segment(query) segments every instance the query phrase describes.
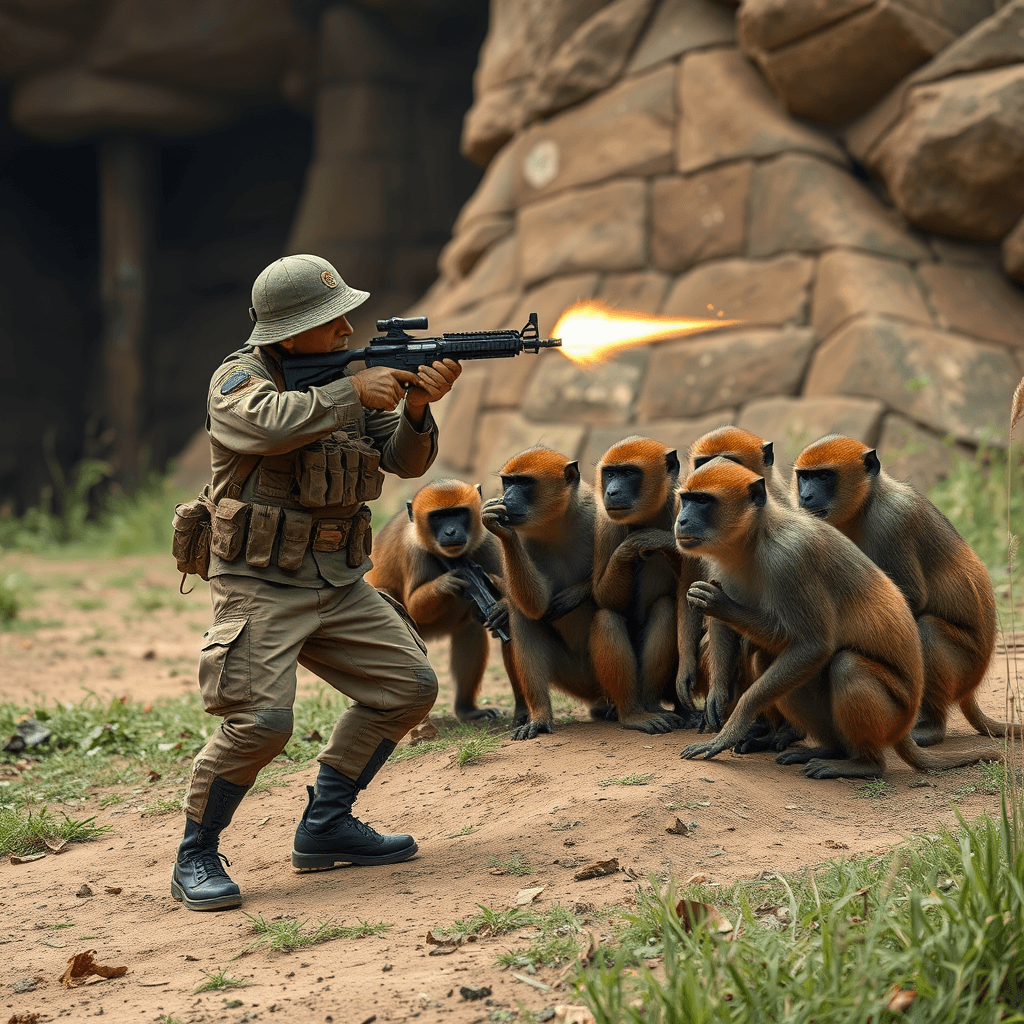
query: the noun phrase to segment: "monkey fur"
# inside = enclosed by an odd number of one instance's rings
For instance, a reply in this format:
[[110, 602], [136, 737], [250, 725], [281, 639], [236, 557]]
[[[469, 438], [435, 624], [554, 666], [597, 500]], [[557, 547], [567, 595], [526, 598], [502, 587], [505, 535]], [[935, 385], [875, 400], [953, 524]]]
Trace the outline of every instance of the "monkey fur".
[[[369, 583], [394, 598], [406, 609], [424, 639], [450, 637], [450, 669], [455, 688], [455, 715], [461, 722], [492, 718], [500, 714], [497, 709], [479, 707], [476, 702], [488, 659], [489, 643], [486, 628], [474, 618], [472, 605], [461, 596], [466, 583], [440, 560], [474, 559], [500, 587], [500, 555], [497, 543], [482, 527], [480, 489], [456, 479], [440, 479], [420, 489], [405, 510], [392, 517], [381, 531], [374, 545], [374, 565], [366, 578]], [[518, 694], [516, 706], [525, 711]]]
[[801, 508], [832, 525], [855, 543], [901, 590], [918, 625], [924, 661], [924, 691], [920, 714], [911, 735], [920, 747], [943, 741], [949, 709], [957, 703], [975, 731], [992, 736], [1024, 735], [1023, 727], [988, 718], [981, 710], [974, 695], [985, 674], [996, 646], [997, 622], [993, 589], [984, 564], [932, 502], [909, 485], [895, 480], [883, 471], [874, 449], [852, 438], [829, 434], [805, 448], [796, 459], [793, 490]]
[[509, 608], [510, 660], [528, 712], [513, 719], [512, 740], [530, 739], [553, 728], [550, 688], [555, 686], [590, 704], [592, 717], [610, 717], [611, 705], [596, 679], [587, 646], [596, 609], [592, 593], [595, 511], [593, 488], [580, 479], [579, 464], [548, 448], [536, 446], [514, 455], [500, 470], [504, 494], [483, 504], [482, 523], [497, 539], [501, 549], [502, 573]]
[[[711, 757], [741, 740], [761, 710], [775, 703], [788, 720], [820, 746], [787, 750], [776, 758], [782, 764], [803, 764], [803, 773], [811, 778], [874, 777], [885, 771], [885, 749], [892, 746], [903, 760], [919, 771], [964, 765], [983, 760], [1003, 760], [995, 745], [940, 757], [923, 751], [909, 736], [924, 692], [923, 663], [917, 625], [899, 589], [855, 544], [820, 520], [768, 500], [765, 478], [720, 457], [692, 472], [680, 490], [675, 535], [680, 548], [707, 561], [715, 581], [694, 583], [687, 597], [693, 606], [711, 618], [714, 631], [723, 623], [774, 659], [741, 697], [721, 733], [712, 740], [690, 745], [681, 752], [684, 758]], [[712, 647], [712, 672], [733, 671], [722, 661], [729, 648]]]

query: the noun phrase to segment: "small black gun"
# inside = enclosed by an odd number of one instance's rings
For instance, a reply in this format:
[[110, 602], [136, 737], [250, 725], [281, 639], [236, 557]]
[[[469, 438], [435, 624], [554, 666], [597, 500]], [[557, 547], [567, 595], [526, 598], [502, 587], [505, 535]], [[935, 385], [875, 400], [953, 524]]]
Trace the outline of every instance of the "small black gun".
[[[486, 623], [492, 612], [496, 603], [502, 596], [486, 571], [476, 562], [470, 559], [451, 560], [442, 558], [441, 561], [445, 568], [467, 583], [462, 593], [462, 597], [473, 605], [475, 618], [482, 623]], [[510, 636], [505, 628], [499, 625], [490, 630], [497, 638], [506, 643], [510, 641]]]
[[445, 333], [439, 338], [417, 338], [407, 334], [406, 330], [426, 330], [428, 325], [428, 317], [394, 318], [376, 321], [377, 329], [386, 333], [373, 339], [367, 348], [320, 354], [289, 355], [282, 359], [286, 391], [301, 391], [339, 379], [350, 362], [361, 360], [368, 366], [384, 366], [416, 372], [421, 365], [429, 366], [435, 361], [447, 358], [458, 360], [502, 358], [514, 357], [525, 351], [536, 353], [541, 349], [561, 347], [561, 339], [540, 339], [537, 313], [531, 313], [528, 322], [520, 332], [513, 329], [459, 333]]

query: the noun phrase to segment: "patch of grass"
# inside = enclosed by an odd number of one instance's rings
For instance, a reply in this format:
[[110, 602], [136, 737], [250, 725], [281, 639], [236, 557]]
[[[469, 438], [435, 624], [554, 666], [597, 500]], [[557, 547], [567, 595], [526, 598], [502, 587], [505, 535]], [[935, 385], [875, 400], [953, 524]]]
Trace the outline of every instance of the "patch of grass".
[[457, 753], [454, 762], [461, 768], [480, 760], [483, 755], [499, 749], [501, 743], [495, 736], [484, 734], [457, 742]]
[[534, 923], [533, 915], [524, 908], [496, 909], [477, 903], [478, 913], [468, 919], [460, 919], [450, 926], [446, 926], [436, 929], [444, 933], [458, 933], [496, 936], [520, 929]]
[[892, 796], [894, 792], [892, 786], [884, 780], [879, 778], [870, 780], [861, 787], [857, 795], [862, 798], [867, 799], [884, 798]]
[[319, 944], [338, 939], [354, 939], [384, 934], [394, 925], [384, 922], [372, 923], [364, 920], [353, 926], [338, 925], [324, 919], [308, 930], [306, 923], [293, 920], [268, 921], [261, 915], [248, 918], [252, 928], [258, 937], [244, 952], [248, 953], [261, 948], [282, 952]]
[[472, 834], [476, 831], [476, 826], [468, 825], [455, 832], [449, 834], [447, 838], [456, 838]]
[[212, 972], [202, 971], [207, 980], [194, 989], [194, 993], [244, 987], [250, 984], [248, 980], [231, 976], [223, 968]]
[[47, 927], [52, 930], [59, 930], [74, 927], [74, 922], [60, 922], [51, 924]]
[[23, 600], [15, 583], [17, 574], [11, 574], [0, 581], [0, 629], [9, 627], [17, 618], [23, 606]]
[[564, 819], [556, 822], [549, 822], [549, 827], [554, 831], [566, 831], [572, 829], [580, 824], [580, 820], [571, 820]]
[[73, 819], [62, 812], [59, 817], [50, 813], [46, 806], [35, 812], [22, 813], [10, 806], [0, 807], [0, 856], [11, 854], [22, 855], [43, 851], [47, 848], [47, 841], [84, 842], [96, 839], [111, 832], [110, 826], [95, 824], [95, 817], [81, 820]]
[[82, 598], [72, 601], [73, 607], [78, 610], [87, 612], [104, 609], [106, 606], [106, 602], [99, 598]]
[[522, 854], [516, 852], [506, 859], [501, 859], [492, 856], [489, 860], [489, 866], [499, 868], [504, 874], [515, 876], [525, 876], [533, 873], [533, 868], [525, 862]]
[[649, 784], [654, 777], [654, 773], [646, 774], [632, 774], [621, 777], [612, 777], [601, 780], [596, 784], [601, 787], [620, 786], [640, 786]]
[[458, 762], [463, 746], [466, 751], [466, 764], [470, 763], [482, 754], [498, 748], [501, 736], [508, 727], [494, 723], [461, 723], [454, 720], [435, 721], [440, 735], [435, 739], [423, 741], [415, 745], [403, 744], [396, 749], [389, 759], [389, 763], [397, 762], [448, 749], [454, 746], [459, 749], [455, 759]]
[[182, 810], [182, 793], [175, 797], [165, 798], [143, 808], [141, 812], [141, 817], [152, 817], [175, 813], [180, 813]]
[[507, 950], [498, 956], [496, 964], [501, 967], [526, 969], [532, 973], [541, 967], [556, 968], [579, 957], [581, 924], [574, 914], [566, 908], [555, 906], [540, 914], [531, 914], [531, 922], [537, 929], [537, 933], [531, 937], [528, 947], [515, 950]]
[[[620, 931], [600, 962], [581, 972], [576, 982], [599, 1024], [748, 1024], [774, 1020], [808, 1024], [814, 1020], [861, 1024], [905, 1018], [890, 1007], [895, 991], [908, 993], [905, 1019], [925, 1022], [1020, 1022], [1024, 985], [1024, 822], [1019, 805], [1010, 811], [1004, 798], [1002, 815], [915, 840], [879, 858], [827, 863], [801, 875], [743, 882], [724, 890], [693, 887], [682, 894], [714, 905], [739, 928], [727, 938], [699, 926], [688, 932], [674, 911], [680, 893], [670, 890], [638, 901], [631, 934]], [[637, 961], [637, 938], [642, 946], [661, 943], [664, 961], [656, 972]]]

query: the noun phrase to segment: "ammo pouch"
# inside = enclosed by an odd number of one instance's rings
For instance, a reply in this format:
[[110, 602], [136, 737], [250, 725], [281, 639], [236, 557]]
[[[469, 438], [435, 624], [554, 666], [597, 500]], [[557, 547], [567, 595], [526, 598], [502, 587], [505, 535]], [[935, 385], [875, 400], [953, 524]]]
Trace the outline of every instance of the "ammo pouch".
[[345, 549], [347, 553], [347, 564], [354, 568], [362, 564], [364, 560], [370, 556], [372, 548], [371, 510], [364, 504], [353, 517], [346, 519], [325, 518], [315, 521], [312, 539], [312, 548], [314, 552], [330, 553]]
[[178, 571], [184, 575], [195, 574], [205, 580], [209, 579], [211, 540], [211, 511], [214, 507], [205, 492], [195, 499], [176, 505], [172, 522], [173, 529], [172, 548]]
[[368, 438], [350, 438], [342, 432], [337, 432], [324, 440], [313, 443], [296, 453], [295, 474], [298, 484], [298, 503], [307, 508], [317, 508], [329, 505], [353, 505], [380, 497], [385, 475], [379, 469], [380, 455]]
[[210, 548], [211, 553], [227, 561], [232, 561], [240, 555], [245, 538], [249, 505], [236, 499], [224, 498], [213, 509], [211, 524], [212, 532]]

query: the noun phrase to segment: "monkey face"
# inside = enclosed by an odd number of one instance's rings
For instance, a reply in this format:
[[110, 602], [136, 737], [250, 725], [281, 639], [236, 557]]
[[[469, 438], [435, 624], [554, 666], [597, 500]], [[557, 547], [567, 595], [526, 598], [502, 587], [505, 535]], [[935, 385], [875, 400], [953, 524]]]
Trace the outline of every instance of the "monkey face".
[[835, 497], [839, 474], [833, 469], [797, 469], [796, 474], [798, 491], [799, 507], [825, 520], [829, 517]]
[[644, 480], [644, 472], [639, 466], [628, 464], [601, 466], [601, 489], [603, 504], [610, 518], [617, 520], [627, 519], [639, 500]]
[[471, 516], [470, 509], [464, 506], [456, 506], [429, 511], [427, 518], [430, 533], [440, 553], [449, 558], [457, 558], [464, 553], [471, 536]]
[[674, 530], [677, 546], [684, 551], [691, 551], [702, 547], [717, 534], [716, 524], [718, 508], [718, 502], [714, 495], [697, 491], [681, 490], [679, 496], [679, 508], [674, 525]]
[[536, 492], [537, 482], [535, 477], [526, 475], [502, 475], [503, 496], [502, 501], [505, 508], [508, 525], [515, 526], [524, 524], [529, 520], [531, 506], [534, 502]]

